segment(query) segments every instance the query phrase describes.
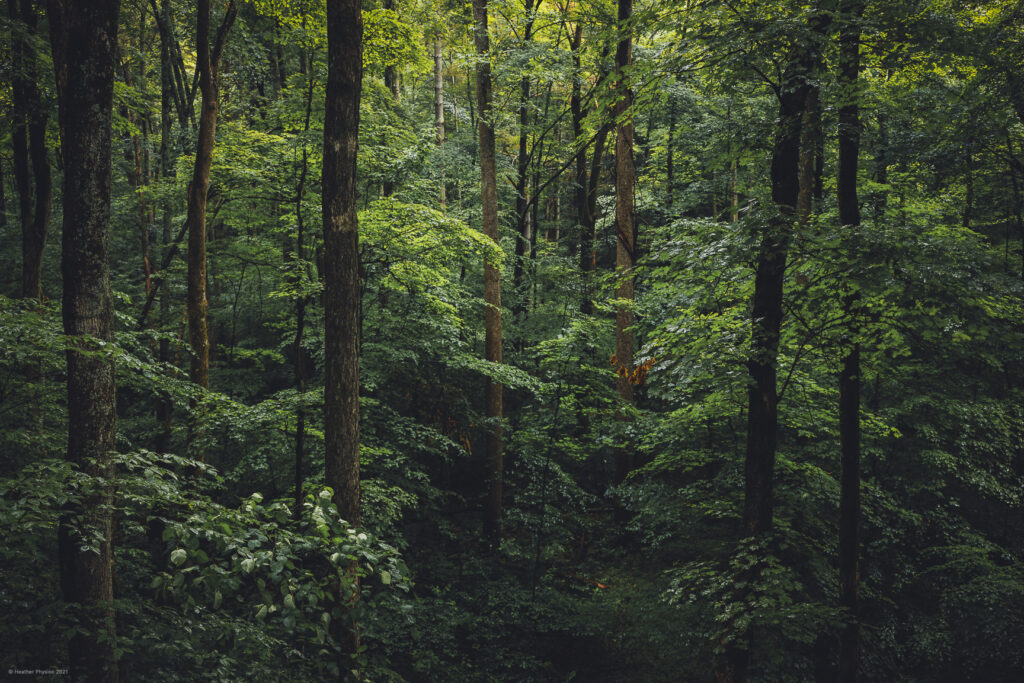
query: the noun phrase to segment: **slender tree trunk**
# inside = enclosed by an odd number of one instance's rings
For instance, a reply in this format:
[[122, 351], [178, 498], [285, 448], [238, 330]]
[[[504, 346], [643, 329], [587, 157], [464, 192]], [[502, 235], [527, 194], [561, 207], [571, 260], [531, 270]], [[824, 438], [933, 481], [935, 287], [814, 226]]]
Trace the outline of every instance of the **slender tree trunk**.
[[52, 186], [46, 139], [48, 116], [42, 105], [38, 83], [38, 59], [36, 54], [34, 37], [38, 31], [38, 18], [30, 0], [20, 0], [20, 14], [18, 10], [19, 0], [9, 0], [10, 19], [21, 21], [20, 29], [12, 23], [12, 38], [11, 42], [12, 66], [15, 71], [12, 81], [12, 93], [14, 100], [14, 123], [12, 133], [16, 186], [18, 191], [22, 234], [22, 297], [38, 299], [42, 297], [41, 277], [43, 252], [47, 237], [51, 206]]
[[757, 260], [753, 301], [751, 355], [748, 366], [751, 381], [748, 399], [748, 433], [746, 459], [744, 527], [749, 535], [759, 536], [771, 528], [773, 509], [773, 475], [777, 434], [777, 388], [776, 383], [778, 344], [782, 320], [782, 294], [789, 243], [799, 195], [799, 170], [802, 109], [806, 100], [806, 83], [796, 60], [787, 67], [780, 98], [780, 121], [774, 147], [771, 168], [772, 197], [780, 216], [763, 228]]
[[[434, 54], [434, 114], [437, 148], [442, 148], [445, 141], [445, 121], [443, 101], [444, 84], [443, 79], [443, 68], [442, 45], [439, 35], [433, 42]], [[439, 205], [443, 211], [446, 204], [446, 191], [444, 167], [442, 162], [440, 169], [439, 198]]]
[[[322, 220], [324, 232], [325, 386], [324, 395], [325, 481], [334, 491], [333, 499], [340, 516], [354, 526], [360, 525], [359, 336], [360, 290], [356, 185], [359, 115], [362, 79], [362, 24], [360, 0], [337, 0], [327, 5], [328, 67], [324, 128]], [[336, 634], [345, 660], [340, 663], [342, 671], [353, 670], [359, 643], [358, 626], [342, 627], [339, 619]], [[358, 595], [358, 585], [353, 569], [350, 607], [354, 608]], [[338, 600], [347, 599], [339, 590]]]
[[677, 122], [676, 102], [674, 97], [670, 92], [669, 115], [669, 127], [667, 136], [666, 151], [667, 155], [666, 168], [666, 191], [667, 199], [666, 204], [670, 209], [674, 206], [675, 184], [675, 157], [674, 153]]
[[[397, 68], [395, 64], [389, 64], [385, 66], [384, 73], [385, 86], [391, 94], [393, 99], [397, 103], [399, 99], [399, 89]], [[394, 8], [395, 0], [383, 0], [383, 9], [394, 12]]]
[[[495, 243], [499, 244], [497, 205], [496, 160], [492, 105], [492, 91], [487, 0], [472, 0], [475, 23], [474, 38], [478, 58], [476, 73], [479, 120], [478, 130], [480, 151], [483, 230]], [[496, 542], [501, 533], [503, 472], [503, 437], [501, 424], [503, 411], [503, 386], [489, 378], [486, 387], [485, 413], [489, 421], [485, 450], [487, 461], [487, 493], [483, 517], [483, 534], [489, 541]], [[484, 270], [485, 298], [485, 357], [489, 362], [502, 363], [502, 327], [500, 273], [500, 264], [485, 258]]]
[[74, 469], [106, 481], [62, 515], [58, 532], [61, 587], [64, 600], [76, 606], [72, 611], [84, 629], [72, 637], [68, 647], [72, 679], [97, 682], [117, 680], [113, 599], [113, 452], [116, 424], [116, 400], [113, 362], [102, 354], [90, 352], [96, 341], [113, 341], [113, 307], [109, 278], [111, 159], [111, 116], [119, 8], [119, 0], [93, 1], [50, 0], [48, 10], [59, 107], [64, 173], [62, 251], [63, 296], [62, 307], [64, 333], [80, 341], [67, 352], [68, 422], [68, 460]]
[[[617, 239], [616, 266], [619, 282], [616, 294], [618, 299], [630, 303], [618, 306], [616, 313], [616, 354], [618, 366], [617, 391], [622, 402], [631, 406], [634, 400], [633, 381], [634, 334], [632, 329], [634, 317], [631, 305], [634, 298], [634, 277], [633, 270], [635, 257], [634, 194], [635, 173], [633, 155], [632, 91], [627, 71], [631, 63], [631, 30], [632, 0], [618, 0], [618, 43], [616, 53], [616, 102], [613, 120], [617, 121], [616, 148], [616, 235]], [[621, 483], [633, 467], [633, 450], [627, 446], [617, 450], [615, 461], [614, 483]]]
[[[771, 529], [773, 514], [773, 478], [778, 426], [777, 360], [779, 339], [783, 315], [783, 286], [789, 244], [796, 216], [800, 189], [800, 159], [802, 111], [807, 99], [807, 76], [814, 59], [806, 45], [790, 57], [784, 72], [782, 86], [779, 91], [780, 111], [771, 164], [772, 199], [779, 215], [760, 229], [760, 244], [757, 256], [751, 316], [752, 335], [750, 357], [747, 363], [749, 376], [745, 473], [744, 530], [748, 536], [761, 538]], [[721, 683], [745, 680], [749, 657], [749, 647], [735, 641], [723, 644], [725, 650], [714, 658], [714, 677]], [[755, 566], [745, 580], [750, 581], [761, 570]], [[745, 596], [742, 588], [734, 599], [741, 601]]]
[[[296, 237], [295, 254], [296, 260], [295, 283], [300, 293], [295, 302], [296, 330], [294, 341], [295, 362], [294, 369], [296, 389], [301, 395], [306, 389], [307, 366], [305, 353], [302, 346], [305, 328], [307, 298], [305, 294], [301, 294], [306, 276], [304, 215], [302, 208], [308, 171], [308, 152], [305, 141], [310, 129], [314, 86], [315, 80], [311, 75], [308, 80], [303, 138], [302, 161], [296, 191]], [[295, 464], [295, 517], [300, 516], [302, 509], [302, 495], [305, 429], [305, 411], [300, 408], [296, 415]]]
[[[171, 160], [170, 142], [172, 131], [172, 110], [174, 102], [173, 80], [169, 34], [161, 30], [161, 108], [159, 162], [159, 174], [161, 183], [169, 182], [173, 175]], [[170, 447], [173, 404], [168, 394], [162, 394], [157, 405], [157, 418], [160, 425], [160, 432], [157, 442], [157, 452], [168, 452]], [[173, 201], [165, 195], [161, 208], [161, 242], [162, 246], [161, 263], [169, 262], [168, 253], [171, 249], [171, 221], [173, 210]], [[160, 280], [160, 327], [165, 331], [170, 322], [170, 301], [169, 284], [161, 269], [158, 273]], [[170, 346], [167, 338], [160, 338], [158, 356], [161, 363], [168, 363], [170, 359]], [[164, 17], [164, 21], [169, 22], [170, 8], [170, 0], [162, 0], [159, 13]]]
[[[522, 291], [522, 280], [525, 269], [525, 261], [529, 254], [530, 240], [530, 228], [528, 212], [529, 131], [529, 104], [531, 85], [530, 76], [524, 75], [520, 80], [519, 125], [518, 155], [516, 165], [516, 198], [515, 202], [516, 230], [515, 253], [512, 288], [514, 295], [513, 317], [518, 321], [526, 309], [526, 293]], [[524, 0], [524, 11], [527, 17], [523, 35], [523, 46], [528, 46], [533, 37], [534, 13], [535, 8], [533, 0]]]
[[202, 97], [196, 153], [192, 179], [188, 188], [187, 220], [189, 225], [188, 241], [187, 301], [189, 338], [192, 349], [190, 372], [191, 381], [205, 388], [209, 388], [209, 358], [210, 354], [207, 315], [207, 228], [206, 221], [208, 189], [219, 106], [218, 98], [220, 62], [225, 40], [237, 13], [233, 0], [228, 4], [223, 21], [217, 33], [216, 44], [210, 49], [210, 0], [197, 0], [197, 64], [199, 75], [199, 89]]
[[[853, 683], [858, 678], [859, 660], [858, 552], [860, 517], [860, 396], [861, 375], [859, 346], [855, 339], [859, 331], [854, 320], [857, 297], [851, 293], [843, 303], [851, 320], [847, 342], [849, 348], [842, 360], [842, 367], [839, 379], [839, 419], [841, 464], [839, 542], [840, 604], [846, 611], [846, 623], [840, 635], [839, 680], [845, 683]], [[857, 86], [860, 63], [860, 16], [863, 10], [863, 0], [845, 0], [842, 5], [844, 15], [839, 38], [839, 81], [844, 100], [839, 110], [839, 150], [837, 188], [840, 223], [854, 230], [861, 221], [857, 188], [858, 161], [860, 145], [860, 127]]]

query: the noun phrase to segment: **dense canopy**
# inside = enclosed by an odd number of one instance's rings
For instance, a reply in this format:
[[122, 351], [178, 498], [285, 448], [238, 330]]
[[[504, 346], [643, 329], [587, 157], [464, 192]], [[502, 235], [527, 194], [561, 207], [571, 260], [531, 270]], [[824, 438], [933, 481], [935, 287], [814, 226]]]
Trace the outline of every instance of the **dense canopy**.
[[1024, 673], [1024, 2], [1017, 0], [201, 0], [6, 0], [0, 40], [0, 669], [23, 681], [68, 671], [74, 681], [1019, 681]]

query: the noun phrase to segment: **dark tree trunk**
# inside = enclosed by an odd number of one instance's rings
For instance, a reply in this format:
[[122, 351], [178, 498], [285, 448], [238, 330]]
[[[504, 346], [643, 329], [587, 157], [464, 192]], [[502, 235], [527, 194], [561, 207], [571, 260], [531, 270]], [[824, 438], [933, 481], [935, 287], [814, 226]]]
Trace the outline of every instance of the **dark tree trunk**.
[[80, 341], [67, 352], [68, 422], [68, 459], [73, 469], [107, 481], [62, 515], [58, 532], [61, 587], [64, 600], [76, 606], [70, 612], [78, 617], [83, 628], [68, 644], [72, 680], [117, 681], [113, 601], [113, 460], [116, 419], [114, 367], [110, 359], [91, 351], [96, 341], [110, 342], [113, 338], [113, 306], [109, 278], [109, 237], [111, 174], [111, 119], [119, 0], [84, 2], [50, 0], [48, 10], [59, 106], [64, 173], [62, 257], [63, 290], [62, 311], [64, 333]]
[[[626, 73], [631, 63], [631, 30], [632, 0], [618, 0], [618, 43], [616, 53], [616, 104], [613, 110], [613, 120], [617, 121], [616, 144], [616, 235], [617, 239], [616, 264], [618, 280], [616, 298], [632, 303], [634, 296], [634, 277], [633, 270], [635, 258], [634, 193], [635, 172], [633, 154], [632, 90]], [[632, 329], [634, 316], [631, 305], [619, 305], [616, 311], [616, 354], [618, 367], [617, 390], [622, 402], [630, 405], [634, 402], [633, 372], [634, 334]], [[614, 482], [621, 483], [633, 467], [633, 451], [627, 445], [616, 452]]]
[[[325, 482], [334, 490], [333, 498], [340, 516], [354, 526], [360, 525], [359, 336], [359, 309], [360, 303], [358, 227], [356, 205], [356, 169], [358, 146], [359, 109], [362, 83], [362, 24], [360, 0], [338, 0], [328, 4], [327, 25], [328, 47], [328, 77], [326, 89], [322, 183], [322, 219], [324, 234], [325, 383], [324, 396]], [[353, 671], [360, 640], [357, 623], [342, 627], [342, 620], [336, 620], [335, 635], [342, 648], [341, 671]], [[358, 583], [352, 567], [352, 595], [338, 594], [338, 600], [349, 600], [348, 606], [353, 609], [358, 598]]]
[[[170, 141], [172, 130], [172, 111], [174, 100], [171, 49], [165, 32], [161, 31], [161, 108], [159, 162], [159, 174], [161, 183], [168, 182], [172, 176]], [[171, 427], [173, 404], [169, 396], [162, 394], [157, 405], [157, 418], [160, 425], [160, 431], [157, 441], [157, 452], [166, 452], [170, 449]], [[162, 245], [161, 264], [169, 262], [168, 253], [171, 248], [171, 221], [173, 210], [173, 201], [168, 197], [162, 202], [161, 233], [161, 241]], [[170, 303], [169, 284], [161, 269], [156, 273], [160, 280], [160, 325], [163, 330], [170, 322]], [[158, 357], [161, 363], [168, 363], [170, 359], [170, 348], [169, 341], [162, 337], [159, 343]], [[159, 11], [164, 21], [169, 22], [170, 8], [170, 0], [163, 0]], [[150, 297], [156, 292], [150, 291]]]
[[[479, 115], [478, 130], [480, 152], [483, 232], [495, 242], [499, 244], [497, 202], [495, 138], [493, 125], [491, 68], [489, 59], [488, 0], [472, 0], [475, 23], [474, 38], [478, 60], [476, 68], [477, 96]], [[489, 378], [486, 385], [485, 412], [489, 422], [485, 446], [487, 491], [483, 514], [483, 534], [489, 541], [496, 542], [501, 533], [503, 473], [503, 436], [501, 423], [503, 412], [503, 386]], [[502, 363], [502, 331], [500, 265], [485, 258], [484, 270], [485, 298], [485, 357], [489, 362]]]
[[46, 139], [48, 116], [42, 105], [38, 83], [39, 75], [34, 36], [38, 33], [38, 18], [30, 0], [20, 0], [20, 13], [18, 0], [9, 0], [9, 11], [12, 22], [20, 21], [18, 28], [12, 23], [11, 59], [13, 71], [12, 88], [13, 106], [12, 145], [16, 188], [18, 194], [22, 235], [22, 276], [21, 295], [26, 298], [40, 299], [42, 295], [41, 279], [43, 251], [46, 245], [52, 198], [52, 185]]
[[[847, 351], [843, 359], [839, 382], [839, 419], [841, 464], [839, 542], [840, 604], [846, 611], [846, 623], [840, 635], [839, 680], [845, 683], [857, 681], [859, 665], [858, 551], [860, 516], [860, 393], [861, 376], [859, 346], [854, 339], [859, 332], [854, 320], [857, 297], [849, 294], [844, 302], [847, 313], [851, 318]], [[837, 193], [840, 224], [855, 229], [861, 224], [857, 183], [860, 131], [857, 85], [859, 75], [860, 17], [863, 7], [862, 0], [846, 0], [843, 4], [844, 15], [839, 38], [839, 83], [845, 98], [839, 110], [838, 142], [839, 146]]]
[[190, 371], [191, 381], [205, 388], [209, 388], [209, 357], [210, 353], [207, 320], [207, 257], [206, 253], [207, 231], [206, 218], [208, 189], [219, 106], [218, 98], [220, 62], [225, 40], [238, 11], [233, 1], [228, 4], [223, 21], [217, 33], [216, 42], [212, 49], [210, 45], [210, 0], [197, 0], [197, 67], [199, 75], [199, 89], [202, 97], [197, 144], [192, 179], [188, 188], [187, 218], [189, 227], [188, 236], [187, 311], [190, 344], [192, 348]]
[[[762, 537], [771, 529], [773, 513], [773, 477], [777, 437], [777, 358], [783, 311], [783, 288], [789, 242], [796, 218], [800, 191], [801, 127], [803, 109], [807, 100], [807, 73], [814, 62], [811, 51], [804, 46], [792, 55], [784, 71], [779, 91], [780, 113], [773, 151], [770, 174], [773, 200], [778, 215], [760, 229], [751, 317], [752, 334], [750, 357], [747, 363], [749, 376], [747, 428], [745, 467], [744, 532], [749, 536]], [[730, 641], [714, 659], [714, 678], [721, 683], [745, 680], [749, 657], [748, 645]], [[742, 588], [735, 599], [740, 602], [745, 598]], [[755, 576], [760, 570], [757, 566], [749, 571]], [[748, 582], [756, 577], [747, 575]]]
[[[385, 66], [384, 73], [385, 86], [391, 94], [396, 103], [399, 99], [398, 71], [395, 64], [389, 64]], [[394, 12], [394, 0], [383, 0], [383, 9]]]
[[805, 68], [801, 61], [792, 60], [786, 69], [780, 93], [780, 121], [774, 146], [771, 167], [772, 198], [779, 216], [763, 228], [757, 260], [751, 317], [752, 325], [751, 357], [747, 365], [751, 380], [748, 399], [748, 429], [746, 459], [744, 528], [748, 535], [759, 536], [771, 528], [773, 509], [773, 475], [777, 435], [777, 389], [776, 382], [778, 345], [783, 315], [782, 306], [783, 287], [789, 243], [799, 195], [799, 171], [802, 110], [806, 101]]
[[[296, 238], [295, 251], [296, 265], [294, 281], [299, 291], [303, 290], [306, 273], [305, 252], [305, 232], [304, 217], [302, 208], [308, 172], [308, 151], [305, 144], [305, 139], [310, 129], [314, 86], [315, 80], [310, 76], [307, 86], [302, 156], [300, 171], [295, 198], [296, 220]], [[301, 395], [306, 389], [307, 368], [306, 355], [302, 347], [305, 329], [307, 297], [300, 293], [295, 302], [296, 330], [294, 341], [294, 374], [296, 389]], [[295, 504], [294, 513], [297, 518], [302, 512], [302, 496], [305, 426], [305, 412], [301, 407], [296, 413], [295, 461], [294, 473], [295, 495]]]
[[361, 86], [361, 44], [362, 26], [359, 0], [331, 2], [328, 18], [328, 76], [326, 100], [323, 177], [324, 275], [326, 385], [325, 390], [325, 411], [326, 481], [333, 490], [340, 516], [354, 526], [360, 524], [359, 465], [359, 385], [358, 358], [359, 262], [355, 183]]

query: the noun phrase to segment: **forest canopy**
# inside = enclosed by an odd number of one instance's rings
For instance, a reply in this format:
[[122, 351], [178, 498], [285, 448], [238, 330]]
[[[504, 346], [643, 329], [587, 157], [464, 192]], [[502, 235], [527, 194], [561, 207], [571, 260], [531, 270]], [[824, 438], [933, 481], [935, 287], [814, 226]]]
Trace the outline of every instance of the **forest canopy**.
[[0, 667], [16, 680], [149, 681], [1020, 681], [1024, 670], [1024, 2], [1020, 0], [196, 0], [5, 0], [0, 25], [0, 446]]

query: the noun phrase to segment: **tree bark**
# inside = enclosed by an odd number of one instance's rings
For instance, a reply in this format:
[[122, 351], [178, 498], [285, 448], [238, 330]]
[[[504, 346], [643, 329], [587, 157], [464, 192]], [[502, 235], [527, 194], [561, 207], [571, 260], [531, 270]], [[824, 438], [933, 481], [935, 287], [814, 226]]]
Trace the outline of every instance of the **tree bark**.
[[[171, 162], [170, 140], [172, 132], [172, 110], [174, 102], [174, 89], [170, 47], [168, 34], [161, 30], [161, 104], [159, 166], [159, 175], [161, 183], [169, 181], [173, 174]], [[155, 271], [160, 279], [160, 323], [162, 330], [170, 323], [170, 297], [168, 280], [161, 271], [165, 262], [169, 262], [168, 253], [171, 248], [171, 221], [173, 210], [173, 201], [168, 197], [162, 202], [161, 233], [162, 252], [161, 257], [161, 270]], [[157, 452], [167, 452], [170, 447], [173, 404], [168, 394], [161, 394], [156, 409], [160, 430], [157, 440]], [[168, 363], [170, 359], [170, 344], [165, 337], [159, 341], [158, 357], [161, 363]], [[162, 0], [159, 12], [169, 24], [170, 8], [170, 0]]]
[[[528, 75], [524, 75], [520, 80], [519, 125], [518, 155], [516, 165], [515, 205], [516, 229], [515, 254], [512, 288], [514, 295], [513, 318], [519, 320], [525, 311], [527, 297], [522, 288], [522, 282], [526, 260], [529, 256], [531, 243], [531, 227], [528, 211], [528, 205], [529, 141], [529, 103], [531, 87], [531, 81]], [[533, 0], [524, 0], [524, 11], [527, 17], [523, 35], [523, 45], [527, 46], [533, 39], [534, 11], [539, 8], [540, 0], [535, 8]]]
[[57, 88], [64, 169], [62, 256], [63, 291], [62, 310], [64, 332], [76, 341], [67, 353], [68, 427], [69, 431], [67, 459], [74, 469], [105, 481], [61, 517], [58, 534], [61, 587], [64, 601], [73, 604], [83, 630], [72, 637], [68, 647], [71, 673], [73, 680], [116, 681], [118, 677], [115, 655], [115, 626], [113, 606], [113, 460], [116, 419], [115, 379], [112, 360], [95, 351], [97, 343], [113, 340], [113, 306], [109, 278], [111, 162], [111, 115], [119, 7], [119, 0], [93, 1], [49, 0], [48, 11]]
[[192, 382], [205, 388], [209, 388], [209, 357], [210, 353], [207, 320], [207, 257], [206, 253], [207, 233], [206, 218], [209, 183], [218, 112], [219, 68], [225, 40], [237, 14], [237, 9], [233, 1], [229, 2], [213, 48], [210, 45], [210, 0], [197, 0], [197, 67], [199, 75], [199, 88], [202, 98], [196, 152], [192, 179], [188, 188], [187, 220], [189, 225], [188, 243], [187, 306], [189, 338], [192, 349], [190, 376]]
[[358, 143], [359, 107], [362, 81], [360, 0], [346, 0], [331, 3], [328, 18], [328, 60], [329, 70], [326, 99], [323, 177], [324, 272], [325, 276], [325, 352], [326, 374], [325, 403], [326, 481], [334, 490], [334, 499], [342, 518], [354, 525], [360, 524], [359, 462], [359, 388], [358, 355], [359, 264], [355, 174]]
[[[18, 0], [9, 0], [9, 11], [12, 22], [11, 50], [13, 74], [12, 83], [13, 112], [12, 143], [16, 188], [18, 194], [22, 235], [22, 297], [38, 299], [42, 297], [41, 279], [43, 251], [46, 245], [52, 198], [52, 185], [46, 138], [48, 115], [42, 105], [38, 83], [38, 62], [33, 39], [38, 31], [38, 18], [30, 0], [20, 0], [20, 12]], [[14, 21], [20, 21], [22, 27], [15, 27]]]
[[[476, 67], [479, 148], [480, 148], [483, 232], [495, 242], [499, 244], [497, 204], [495, 136], [493, 124], [491, 68], [489, 55], [488, 0], [473, 0], [475, 46], [478, 60]], [[491, 542], [495, 544], [501, 533], [503, 473], [503, 435], [501, 422], [503, 414], [503, 386], [489, 378], [486, 384], [485, 412], [489, 422], [485, 446], [487, 491], [483, 514], [483, 534]], [[500, 271], [500, 264], [485, 258], [484, 270], [485, 328], [485, 357], [489, 362], [502, 363], [502, 325]]]
[[[629, 82], [628, 70], [631, 63], [631, 30], [632, 0], [618, 0], [618, 43], [616, 53], [616, 102], [613, 112], [617, 127], [616, 142], [616, 232], [617, 241], [616, 265], [619, 282], [616, 295], [619, 300], [629, 302], [618, 306], [616, 312], [616, 354], [618, 366], [617, 391], [622, 402], [631, 406], [634, 400], [633, 381], [634, 334], [632, 329], [634, 318], [631, 304], [634, 298], [635, 225], [633, 220], [635, 171], [633, 156], [634, 131], [632, 117], [633, 94]], [[616, 452], [614, 482], [621, 483], [633, 467], [633, 450], [625, 445]]]
[[773, 475], [777, 435], [777, 357], [782, 318], [783, 288], [789, 243], [799, 195], [799, 170], [802, 110], [806, 101], [805, 67], [801, 60], [793, 59], [786, 68], [780, 92], [780, 120], [774, 146], [771, 167], [772, 198], [779, 216], [763, 227], [757, 259], [751, 321], [752, 329], [751, 356], [747, 364], [751, 380], [748, 395], [748, 430], [746, 451], [744, 528], [748, 535], [759, 536], [771, 528], [773, 511]]
[[[446, 137], [443, 98], [444, 87], [443, 78], [443, 67], [442, 44], [439, 35], [433, 42], [434, 54], [434, 114], [437, 148], [442, 148]], [[446, 207], [446, 190], [444, 168], [443, 163], [440, 163], [439, 204], [442, 210]]]
[[[360, 525], [359, 336], [359, 308], [360, 300], [358, 234], [356, 203], [356, 169], [358, 146], [359, 110], [362, 80], [362, 24], [360, 0], [337, 0], [327, 5], [328, 67], [324, 128], [322, 218], [324, 234], [325, 383], [324, 396], [325, 481], [333, 490], [333, 499], [340, 516], [354, 526]], [[354, 623], [343, 626], [339, 618], [335, 633], [342, 650], [341, 671], [354, 670], [353, 660], [359, 647], [358, 625]], [[353, 593], [350, 598], [339, 593], [339, 600], [349, 599], [348, 609], [353, 608], [358, 598], [358, 582], [352, 576]]]
[[[859, 665], [858, 551], [860, 518], [860, 351], [856, 338], [858, 331], [855, 319], [857, 296], [851, 293], [844, 301], [847, 315], [851, 318], [847, 343], [849, 347], [843, 358], [839, 382], [839, 420], [841, 464], [839, 542], [840, 604], [846, 612], [846, 623], [840, 634], [839, 680], [845, 683], [857, 681]], [[861, 124], [859, 118], [857, 85], [860, 65], [860, 16], [863, 10], [863, 0], [845, 0], [842, 5], [844, 15], [839, 37], [839, 86], [844, 100], [839, 109], [838, 141], [839, 145], [837, 192], [840, 224], [855, 229], [861, 222], [857, 184]]]

